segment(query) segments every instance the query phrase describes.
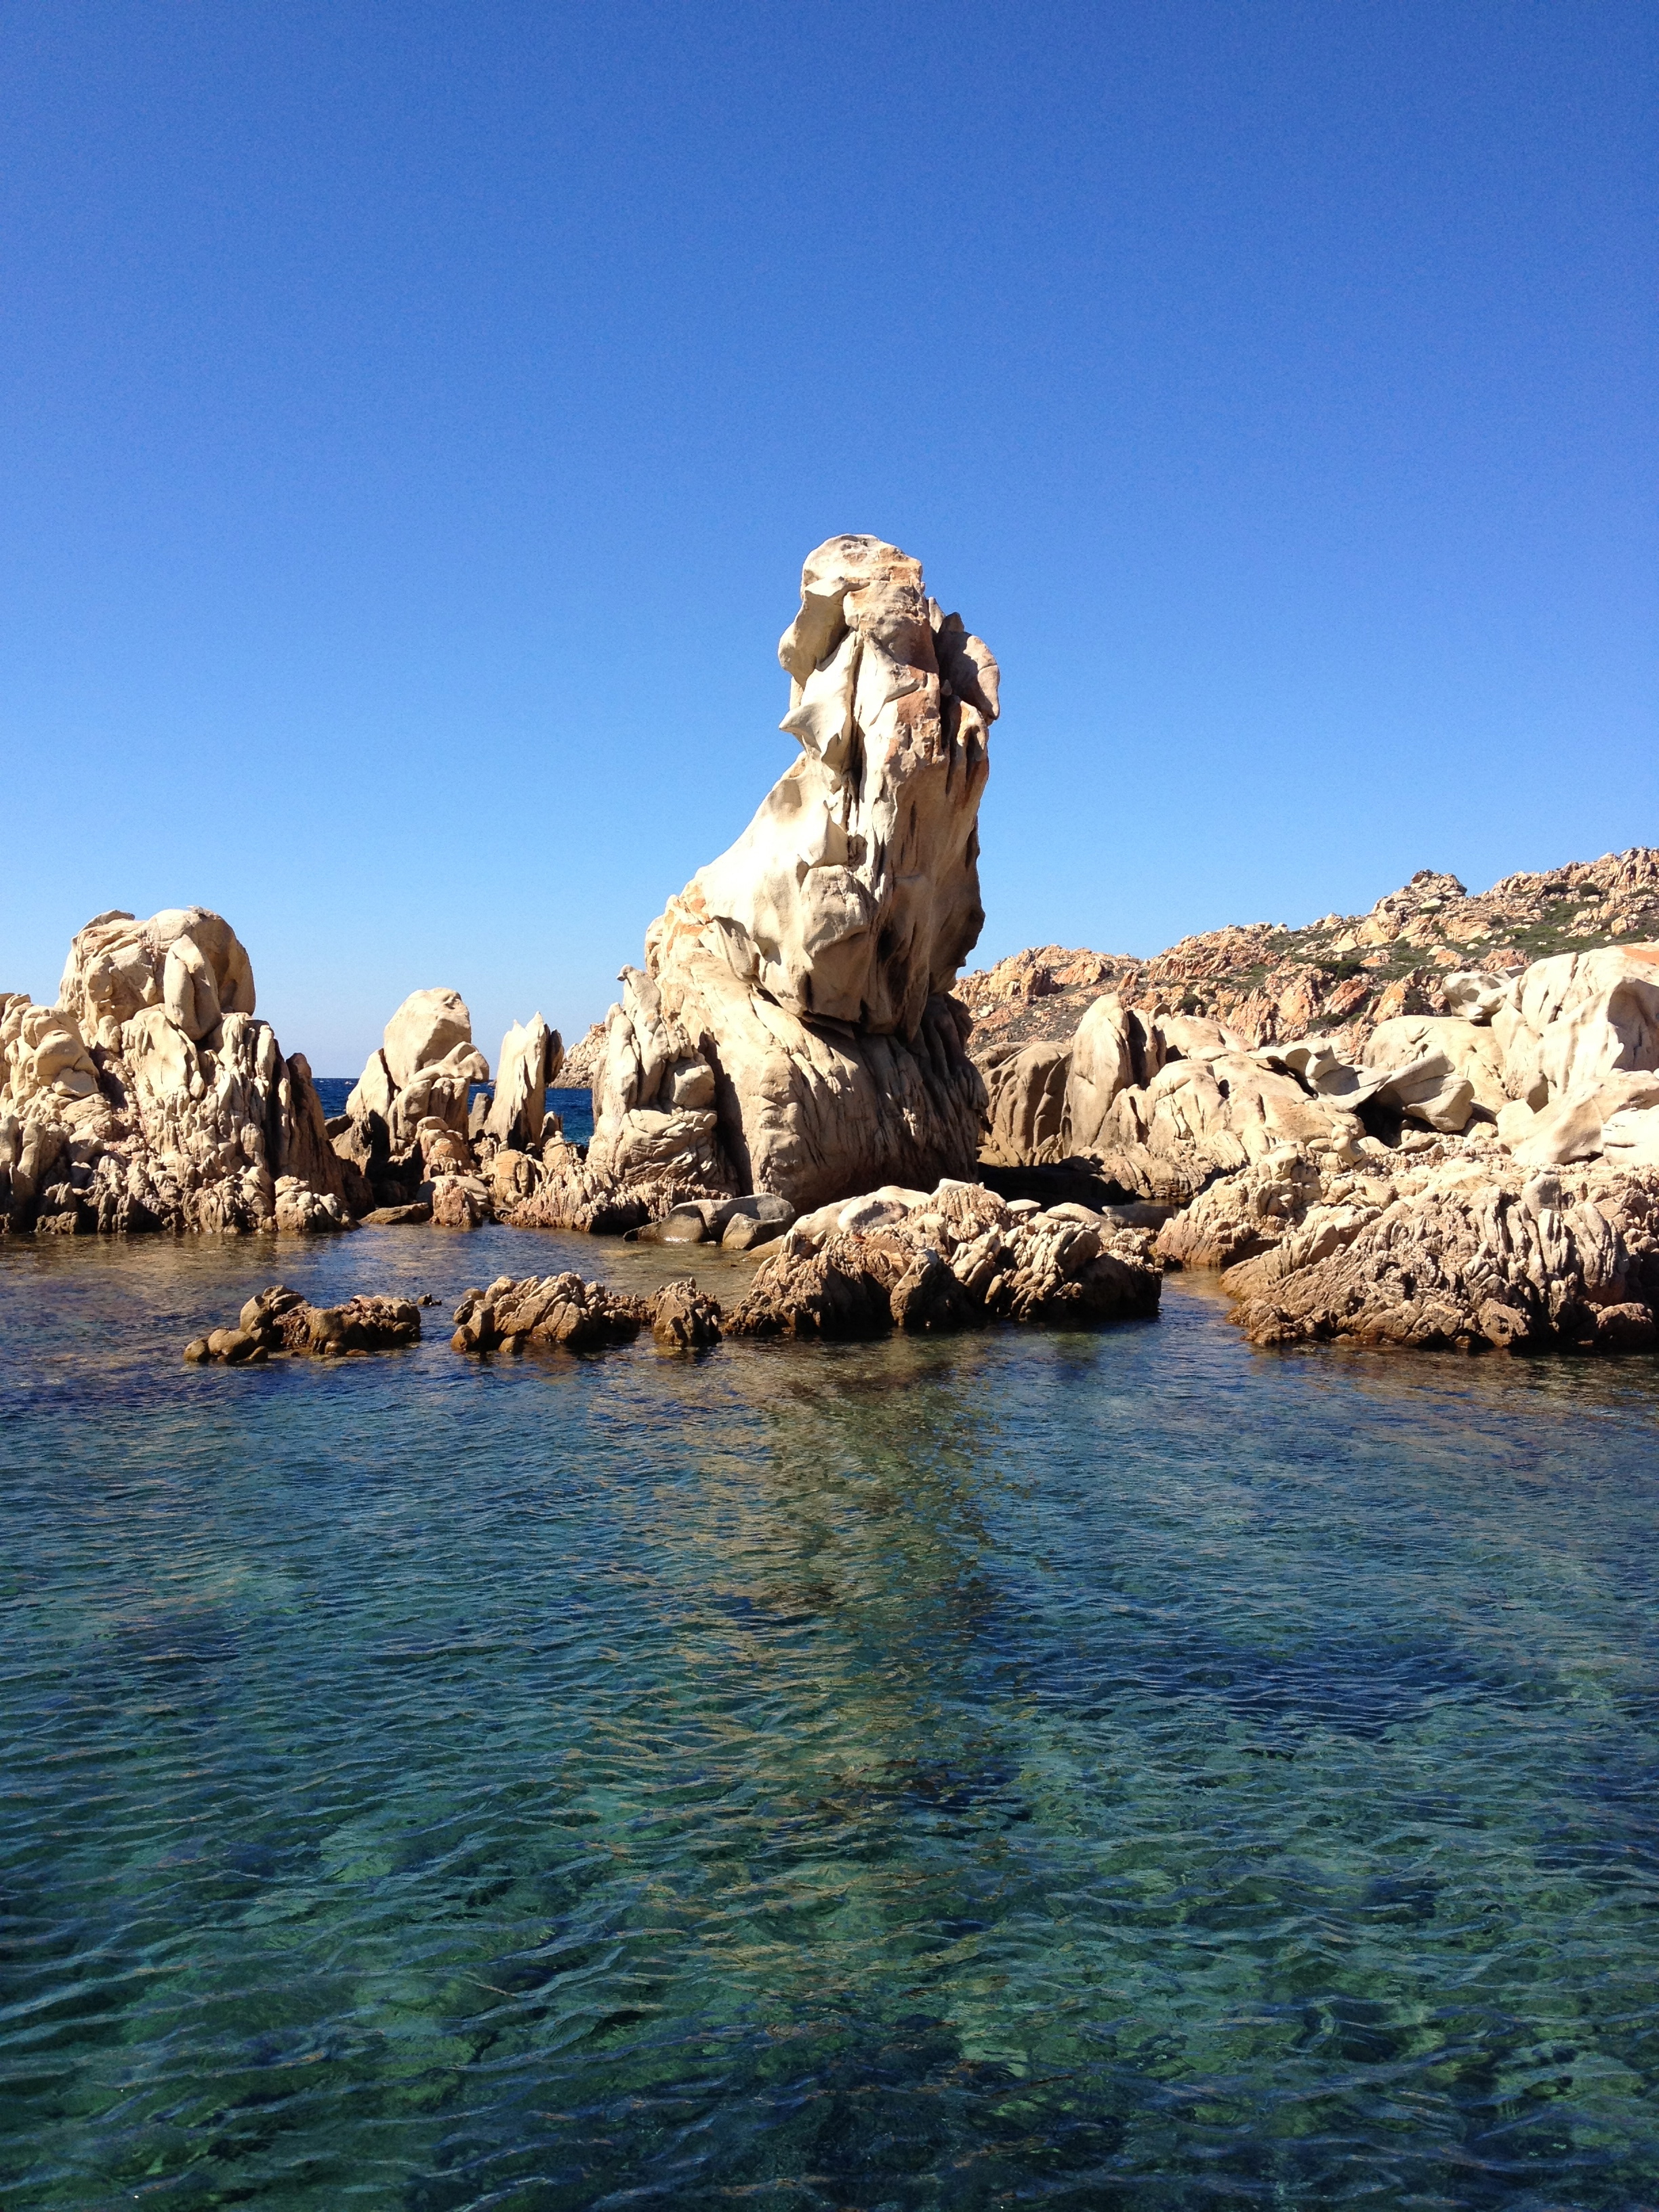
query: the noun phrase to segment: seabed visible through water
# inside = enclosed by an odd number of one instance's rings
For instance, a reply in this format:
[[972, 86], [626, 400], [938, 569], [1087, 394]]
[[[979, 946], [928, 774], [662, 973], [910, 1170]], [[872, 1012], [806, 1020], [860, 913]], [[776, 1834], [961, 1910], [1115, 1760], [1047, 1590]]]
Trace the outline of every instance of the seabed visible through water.
[[[0, 2201], [8, 2209], [249, 2205], [289, 2212], [690, 2207], [1630, 2207], [1659, 2204], [1659, 1365], [1251, 1351], [1202, 1282], [1171, 1278], [1162, 1321], [1095, 1335], [1000, 1330], [948, 1340], [465, 1361], [448, 1350], [448, 1308], [470, 1284], [567, 1265], [633, 1283], [668, 1273], [663, 1253], [550, 1234], [397, 1229], [337, 1238], [0, 1243]], [[181, 1346], [277, 1278], [322, 1302], [369, 1289], [437, 1297], [417, 1351], [333, 1364], [186, 1369]], [[719, 1296], [748, 1268], [697, 1251], [690, 1264]]]

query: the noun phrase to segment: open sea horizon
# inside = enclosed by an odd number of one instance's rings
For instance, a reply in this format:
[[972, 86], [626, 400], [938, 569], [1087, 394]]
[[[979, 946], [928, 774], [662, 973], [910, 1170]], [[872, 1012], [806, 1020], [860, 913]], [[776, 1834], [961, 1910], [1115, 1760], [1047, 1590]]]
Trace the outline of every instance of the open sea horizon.
[[[994, 1328], [954, 1339], [464, 1359], [448, 1349], [449, 1310], [470, 1285], [567, 1267], [641, 1288], [670, 1273], [659, 1248], [493, 1227], [365, 1229], [339, 1237], [0, 1240], [0, 2200], [9, 2212], [256, 2206], [266, 2212], [587, 2212], [587, 2208], [1635, 2208], [1659, 2203], [1659, 1381], [1656, 1364], [1251, 1349], [1208, 1279], [1170, 1277], [1161, 1320], [1093, 1334]], [[187, 1368], [182, 1346], [277, 1278], [323, 1304], [365, 1290], [434, 1297], [417, 1348], [341, 1362]], [[729, 1299], [750, 1264], [699, 1249], [698, 1281]]]

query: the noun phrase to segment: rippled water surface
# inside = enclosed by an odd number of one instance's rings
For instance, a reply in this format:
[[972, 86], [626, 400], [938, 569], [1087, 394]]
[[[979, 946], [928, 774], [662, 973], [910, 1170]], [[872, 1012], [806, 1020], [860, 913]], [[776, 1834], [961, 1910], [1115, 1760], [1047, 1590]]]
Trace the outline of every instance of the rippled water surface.
[[[1201, 1287], [1172, 1282], [1162, 1322], [1097, 1336], [1000, 1332], [951, 1342], [462, 1361], [437, 1310], [418, 1351], [335, 1364], [186, 1370], [179, 1347], [276, 1273], [313, 1297], [376, 1287], [453, 1297], [499, 1273], [573, 1263], [638, 1282], [657, 1256], [559, 1237], [392, 1229], [312, 1245], [258, 1240], [0, 1244], [0, 2204], [26, 2207], [483, 2208], [727, 2207], [1650, 2206], [1659, 2202], [1659, 1705], [1655, 1368], [1251, 1352]], [[714, 1257], [701, 1275], [725, 1294], [742, 1264]]]

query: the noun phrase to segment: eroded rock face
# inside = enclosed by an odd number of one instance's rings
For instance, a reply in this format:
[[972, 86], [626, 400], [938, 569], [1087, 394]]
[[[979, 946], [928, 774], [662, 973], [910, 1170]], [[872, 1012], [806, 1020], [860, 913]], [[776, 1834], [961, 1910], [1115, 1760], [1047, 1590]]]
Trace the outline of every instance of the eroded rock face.
[[472, 1043], [470, 1013], [459, 994], [445, 987], [416, 991], [404, 1001], [385, 1027], [382, 1047], [372, 1054], [347, 1101], [346, 1116], [361, 1124], [377, 1115], [385, 1124], [392, 1152], [406, 1152], [422, 1121], [435, 1119], [465, 1138], [471, 1085], [489, 1081], [489, 1062]]
[[203, 908], [164, 910], [144, 922], [118, 909], [96, 917], [74, 938], [60, 986], [58, 1006], [74, 1019], [88, 1045], [118, 1052], [124, 1027], [144, 1008], [164, 1006], [172, 1026], [194, 1042], [205, 1042], [227, 1013], [253, 1014], [257, 1000], [249, 956], [224, 918]]
[[725, 1322], [727, 1334], [854, 1339], [880, 1334], [895, 1327], [912, 1331], [952, 1330], [994, 1320], [1094, 1325], [1156, 1314], [1161, 1283], [1148, 1232], [1078, 1204], [1042, 1208], [1030, 1202], [1007, 1203], [981, 1184], [947, 1182], [931, 1194], [890, 1187], [818, 1210], [794, 1224], [773, 1258], [763, 1263], [745, 1298]]
[[631, 1341], [653, 1317], [651, 1302], [616, 1292], [568, 1271], [544, 1278], [499, 1278], [486, 1289], [469, 1291], [455, 1310], [452, 1348], [465, 1353], [520, 1352], [534, 1346], [581, 1352]]
[[1659, 1170], [1620, 1170], [1604, 1164], [1537, 1172], [1492, 1149], [1490, 1158], [1451, 1157], [1396, 1180], [1388, 1204], [1317, 1206], [1276, 1246], [1228, 1271], [1223, 1284], [1242, 1300], [1233, 1317], [1255, 1342], [1272, 1345], [1336, 1337], [1424, 1348], [1613, 1351], [1651, 1349], [1659, 1340]]
[[1511, 1000], [1492, 1014], [1492, 1032], [1502, 1050], [1504, 1085], [1509, 1097], [1537, 1108], [1591, 1089], [1608, 1073], [1659, 1069], [1659, 945], [1646, 945], [1562, 955], [1535, 963], [1519, 977]]
[[[74, 938], [57, 1007], [39, 1006], [14, 994], [0, 1003], [0, 1221], [14, 1232], [69, 1233], [149, 1229], [239, 1230], [315, 1224], [319, 1210], [331, 1226], [344, 1225], [345, 1175], [327, 1140], [310, 1069], [300, 1054], [285, 1059], [269, 1024], [258, 1019], [249, 956], [224, 918], [200, 907], [168, 910], [143, 922], [124, 912], [102, 915]], [[297, 1190], [313, 1203], [284, 1209], [278, 1195]]]
[[563, 1057], [562, 1037], [537, 1012], [528, 1024], [515, 1024], [502, 1039], [494, 1097], [483, 1127], [486, 1133], [504, 1147], [525, 1152], [540, 1146], [545, 1119], [545, 1092], [557, 1079]]
[[626, 1210], [630, 1194], [773, 1192], [803, 1207], [891, 1178], [917, 1185], [968, 1170], [976, 1153], [984, 1089], [964, 1050], [969, 1024], [949, 991], [981, 927], [976, 823], [998, 696], [997, 665], [985, 646], [927, 595], [919, 563], [874, 538], [830, 539], [805, 562], [799, 611], [779, 647], [792, 687], [784, 726], [801, 749], [735, 846], [696, 876], [647, 933], [645, 971], [627, 970], [594, 1087], [596, 1131], [585, 1170], [558, 1201], [568, 1221]]
[[244, 1304], [235, 1325], [215, 1330], [187, 1345], [183, 1357], [192, 1364], [258, 1364], [274, 1358], [331, 1358], [406, 1346], [418, 1341], [421, 1332], [419, 1310], [412, 1302], [392, 1297], [359, 1294], [338, 1307], [314, 1308], [288, 1287], [277, 1284], [257, 1294]]

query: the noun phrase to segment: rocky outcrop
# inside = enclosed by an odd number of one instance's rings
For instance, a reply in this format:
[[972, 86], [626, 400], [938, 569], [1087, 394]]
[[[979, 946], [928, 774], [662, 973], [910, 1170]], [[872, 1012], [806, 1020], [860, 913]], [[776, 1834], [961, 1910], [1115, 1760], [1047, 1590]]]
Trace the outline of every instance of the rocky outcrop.
[[465, 1139], [471, 1085], [489, 1081], [489, 1062], [472, 1043], [470, 1013], [459, 992], [438, 987], [416, 992], [404, 1000], [385, 1027], [382, 1047], [372, 1054], [346, 1103], [346, 1118], [364, 1126], [375, 1118], [385, 1124], [388, 1150], [394, 1156], [408, 1152], [423, 1121], [434, 1121]]
[[725, 1322], [727, 1334], [829, 1338], [875, 1336], [894, 1328], [929, 1331], [959, 1328], [994, 1320], [1092, 1325], [1155, 1315], [1161, 1283], [1147, 1233], [1079, 1205], [1062, 1205], [1044, 1210], [1030, 1202], [1005, 1202], [982, 1185], [946, 1182], [930, 1194], [889, 1187], [803, 1217], [758, 1270], [748, 1294]]
[[577, 1352], [631, 1341], [653, 1319], [652, 1302], [613, 1291], [569, 1271], [544, 1278], [499, 1278], [486, 1289], [469, 1291], [454, 1310], [452, 1348], [465, 1353], [521, 1352], [532, 1347], [556, 1347]]
[[1158, 1231], [1155, 1250], [1167, 1266], [1222, 1269], [1278, 1243], [1327, 1194], [1327, 1184], [1319, 1167], [1303, 1148], [1293, 1144], [1277, 1146], [1244, 1168], [1211, 1183], [1189, 1207], [1166, 1221]]
[[796, 1218], [789, 1202], [767, 1193], [720, 1200], [700, 1199], [680, 1202], [662, 1217], [635, 1231], [635, 1241], [689, 1245], [702, 1243], [719, 1243], [725, 1250], [746, 1251], [785, 1235]]
[[594, 1090], [596, 1129], [586, 1162], [561, 1164], [544, 1216], [595, 1227], [664, 1208], [665, 1198], [769, 1191], [807, 1206], [890, 1177], [919, 1185], [969, 1169], [977, 1150], [984, 1087], [965, 1050], [969, 1023], [949, 991], [981, 927], [976, 820], [998, 702], [996, 665], [986, 647], [926, 594], [919, 563], [874, 538], [832, 538], [805, 563], [799, 611], [779, 647], [792, 690], [784, 727], [799, 750], [735, 846], [701, 871], [647, 933], [645, 970], [626, 970]]
[[224, 918], [201, 908], [168, 909], [146, 921], [114, 911], [97, 917], [74, 939], [55, 1007], [9, 994], [0, 1004], [0, 1225], [39, 1234], [347, 1225], [347, 1176], [327, 1140], [320, 1104], [304, 1056], [283, 1056], [270, 1025], [256, 1018], [254, 981], [247, 953]]
[[1301, 927], [1265, 921], [1234, 925], [1189, 937], [1150, 959], [1048, 946], [1014, 955], [994, 968], [963, 977], [957, 992], [975, 1021], [975, 1052], [982, 1061], [993, 1049], [1067, 1040], [1091, 1000], [1107, 989], [1147, 1012], [1194, 1012], [1224, 1023], [1251, 1047], [1287, 1042], [1316, 1029], [1336, 1036], [1345, 1057], [1356, 1061], [1376, 1024], [1404, 1015], [1468, 1014], [1480, 994], [1503, 989], [1524, 969], [1553, 957], [1659, 938], [1659, 850], [1637, 848], [1593, 861], [1507, 877], [1486, 891], [1469, 894], [1455, 876], [1425, 869], [1361, 915], [1328, 915]]
[[1091, 1005], [1069, 1047], [1029, 1046], [992, 1059], [988, 1067], [989, 1120], [982, 1158], [989, 1166], [1086, 1161], [1144, 1197], [1163, 1196], [1144, 1164], [1158, 1158], [1178, 1168], [1193, 1192], [1212, 1176], [1242, 1167], [1289, 1140], [1348, 1160], [1364, 1133], [1357, 1109], [1383, 1086], [1319, 1057], [1249, 1050], [1234, 1032], [1200, 1018], [1144, 1014], [1108, 994]]
[[1233, 1317], [1255, 1343], [1276, 1345], [1330, 1338], [1425, 1348], [1604, 1351], [1651, 1350], [1659, 1341], [1659, 1170], [1622, 1170], [1605, 1164], [1538, 1171], [1507, 1158], [1495, 1144], [1482, 1157], [1449, 1157], [1395, 1179], [1387, 1202], [1320, 1204], [1274, 1247], [1228, 1271], [1223, 1284], [1241, 1300]]
[[205, 908], [167, 909], [143, 922], [119, 909], [100, 915], [76, 934], [60, 984], [58, 1006], [74, 1022], [88, 1046], [119, 1053], [125, 1026], [146, 1008], [163, 1008], [169, 1026], [194, 1043], [206, 1042], [228, 1013], [253, 1014], [257, 994], [249, 957], [224, 918]]
[[257, 1294], [242, 1307], [237, 1323], [193, 1340], [185, 1348], [184, 1359], [193, 1364], [254, 1364], [276, 1358], [332, 1358], [408, 1346], [420, 1340], [420, 1311], [410, 1301], [390, 1297], [359, 1295], [337, 1307], [316, 1308], [305, 1302], [300, 1294], [279, 1284]]
[[695, 1351], [706, 1349], [720, 1340], [722, 1312], [717, 1300], [699, 1291], [695, 1279], [684, 1278], [665, 1285], [652, 1302], [652, 1333], [656, 1342], [665, 1349]]
[[561, 1072], [563, 1087], [573, 1089], [593, 1089], [606, 1054], [608, 1032], [605, 1024], [596, 1023], [592, 1024], [577, 1043], [566, 1053]]
[[502, 1039], [494, 1096], [483, 1123], [484, 1133], [501, 1146], [526, 1153], [540, 1146], [545, 1118], [545, 1092], [557, 1079], [563, 1059], [562, 1041], [537, 1012], [528, 1024], [515, 1024]]
[[326, 1126], [331, 1148], [355, 1180], [349, 1194], [355, 1212], [427, 1204], [440, 1219], [436, 1186], [444, 1178], [466, 1178], [478, 1185], [463, 1199], [444, 1197], [445, 1225], [474, 1225], [489, 1213], [488, 1186], [479, 1178], [470, 1131], [469, 1102], [471, 1085], [489, 1081], [489, 1062], [472, 1042], [470, 1012], [458, 991], [434, 987], [410, 994], [385, 1026], [382, 1046], [372, 1054], [347, 1099], [345, 1115]]
[[[1249, 1051], [1218, 1024], [1145, 1012], [1108, 994], [1092, 1006], [1062, 1062], [1051, 1046], [1006, 1048], [994, 1059], [987, 1170], [1018, 1146], [1105, 1177], [1129, 1175], [1128, 1142], [1191, 1179], [1199, 1195], [1158, 1232], [1157, 1255], [1168, 1266], [1222, 1267], [1248, 1333], [1264, 1343], [1334, 1335], [1402, 1344], [1632, 1349], [1650, 1342], [1650, 1198], [1659, 1173], [1659, 947], [1642, 945], [1553, 957], [1503, 983], [1480, 970], [1462, 973], [1455, 998], [1463, 1014], [1401, 1014], [1376, 1024], [1358, 1054], [1327, 1035]], [[1549, 1173], [1577, 1165], [1563, 1230]]]
[[934, 1334], [1006, 1321], [1086, 1328], [1157, 1315], [1161, 1279], [1148, 1230], [1076, 1204], [1006, 1203], [982, 1185], [946, 1182], [931, 1194], [890, 1186], [821, 1208], [797, 1221], [757, 1268], [745, 1296], [726, 1313], [690, 1278], [670, 1283], [650, 1298], [632, 1297], [570, 1274], [498, 1281], [467, 1294], [455, 1311], [454, 1349], [471, 1353], [520, 1351], [541, 1345], [582, 1351], [629, 1340], [647, 1327], [665, 1348], [702, 1349], [726, 1336], [858, 1339], [900, 1331]]

